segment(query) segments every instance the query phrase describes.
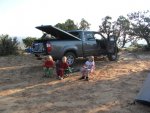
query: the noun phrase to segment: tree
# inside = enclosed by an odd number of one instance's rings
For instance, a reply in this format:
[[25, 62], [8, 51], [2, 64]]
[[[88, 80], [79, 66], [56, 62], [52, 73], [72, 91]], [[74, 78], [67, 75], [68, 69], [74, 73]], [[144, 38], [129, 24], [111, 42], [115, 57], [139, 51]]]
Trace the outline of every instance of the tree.
[[80, 23], [79, 24], [79, 29], [82, 30], [86, 30], [90, 29], [90, 24], [83, 18], [82, 18]]
[[58, 23], [54, 26], [59, 28], [66, 31], [70, 30], [74, 30], [78, 29], [77, 25], [75, 25], [74, 21], [70, 19], [69, 19], [64, 22], [66, 23]]
[[66, 30], [66, 27], [64, 23], [58, 23], [54, 26], [63, 30]]
[[66, 20], [65, 24], [67, 32], [69, 30], [77, 30], [78, 29], [77, 25], [75, 25], [74, 21], [70, 19]]
[[128, 35], [129, 30], [130, 26], [130, 21], [126, 18], [123, 16], [119, 16], [116, 22], [114, 22], [113, 30], [114, 34], [116, 34], [117, 39], [118, 41], [118, 45], [123, 48], [124, 47], [126, 43], [130, 42], [132, 39], [131, 37], [127, 37]]
[[17, 54], [18, 52], [18, 47], [19, 43], [17, 39], [17, 37], [11, 38], [12, 37], [8, 37], [10, 36], [6, 34], [7, 35], [0, 35], [0, 56], [8, 55]]
[[34, 37], [28, 37], [24, 39], [22, 39], [22, 40], [26, 48], [29, 47], [31, 47], [33, 42], [35, 42], [33, 41], [37, 39]]
[[126, 18], [123, 16], [119, 16], [117, 20], [118, 21], [115, 21], [113, 22], [111, 17], [110, 16], [106, 16], [106, 17], [102, 19], [102, 23], [99, 27], [99, 31], [102, 37], [104, 38], [108, 38], [112, 35], [114, 35], [115, 36], [119, 46], [122, 47], [124, 47], [126, 43], [131, 42], [131, 43], [135, 43], [138, 40], [136, 36], [135, 38], [135, 35], [131, 35], [131, 30], [130, 25], [131, 27], [131, 23], [130, 19]]
[[108, 38], [111, 34], [113, 32], [112, 27], [112, 21], [111, 23], [112, 18], [110, 16], [106, 16], [106, 17], [102, 19], [102, 25], [99, 26], [99, 31], [102, 37], [104, 38]]
[[66, 20], [65, 23], [58, 23], [54, 26], [59, 28], [66, 31], [73, 30], [78, 30], [76, 29], [84, 30], [88, 30], [90, 28], [90, 24], [83, 18], [82, 17], [80, 24], [79, 22], [79, 26], [76, 24], [75, 24], [73, 20], [69, 19]]
[[132, 36], [136, 37], [136, 39], [145, 39], [145, 40], [147, 43], [148, 47], [150, 47], [150, 11], [145, 11], [141, 12], [140, 11], [136, 12], [133, 13], [129, 14], [128, 15], [128, 16], [131, 22], [131, 26], [130, 30], [129, 35]]

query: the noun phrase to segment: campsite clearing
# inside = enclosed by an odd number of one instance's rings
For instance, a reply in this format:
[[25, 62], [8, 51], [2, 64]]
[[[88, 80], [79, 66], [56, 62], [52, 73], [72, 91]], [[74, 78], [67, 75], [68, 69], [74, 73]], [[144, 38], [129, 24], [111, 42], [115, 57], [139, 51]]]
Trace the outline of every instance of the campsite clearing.
[[[54, 77], [50, 78], [42, 78], [43, 73], [42, 68], [42, 61], [36, 60], [34, 56], [27, 54], [29, 55], [16, 56], [0, 57], [0, 112], [3, 113], [150, 113], [150, 107], [142, 105], [138, 103], [134, 104], [134, 100], [142, 86], [145, 79], [150, 71], [150, 52], [134, 53], [130, 53], [124, 51], [120, 53], [120, 57], [118, 62], [110, 62], [105, 59], [97, 58], [96, 61], [96, 71], [87, 83], [87, 81], [77, 80], [80, 76], [79, 72], [74, 73], [70, 76], [62, 80], [58, 80]], [[77, 67], [81, 66], [85, 61], [80, 59], [76, 66]]]

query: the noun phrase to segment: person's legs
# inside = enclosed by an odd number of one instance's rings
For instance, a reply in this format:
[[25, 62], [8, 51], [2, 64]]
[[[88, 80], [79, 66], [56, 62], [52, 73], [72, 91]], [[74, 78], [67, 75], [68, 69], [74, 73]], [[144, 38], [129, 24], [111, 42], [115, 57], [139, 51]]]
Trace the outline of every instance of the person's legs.
[[59, 69], [57, 67], [56, 70], [57, 78], [59, 75]]
[[81, 80], [85, 78], [86, 69], [85, 68], [81, 68], [81, 74], [82, 74], [80, 78], [78, 79]]
[[47, 76], [50, 77], [53, 75], [53, 68], [48, 68], [47, 72]]
[[91, 71], [89, 70], [91, 69], [87, 69], [85, 73], [86, 73], [85, 76], [85, 80], [88, 81], [89, 79], [89, 75]]
[[51, 68], [47, 68], [45, 67], [43, 68], [44, 72], [44, 76], [42, 77], [50, 77], [53, 73], [53, 69]]
[[63, 79], [64, 75], [64, 70], [60, 69], [58, 69], [57, 74], [58, 75], [58, 79]]
[[60, 72], [60, 75], [63, 79], [64, 77], [64, 72], [63, 68]]
[[45, 67], [43, 67], [44, 74], [43, 77], [46, 77], [47, 73], [47, 68]]

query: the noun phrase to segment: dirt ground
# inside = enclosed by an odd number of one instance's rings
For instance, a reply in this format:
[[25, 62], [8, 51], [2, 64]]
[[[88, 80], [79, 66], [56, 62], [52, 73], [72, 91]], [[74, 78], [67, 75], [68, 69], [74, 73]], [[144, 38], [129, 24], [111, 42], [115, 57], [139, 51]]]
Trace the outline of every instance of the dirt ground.
[[[58, 80], [54, 77], [50, 78], [42, 78], [43, 74], [42, 67], [42, 61], [36, 60], [34, 56], [30, 54], [19, 56], [0, 57], [0, 113], [150, 113], [150, 107], [138, 103], [134, 104], [133, 102], [144, 82], [147, 76], [150, 71], [150, 53], [145, 52], [135, 53], [121, 52], [118, 62], [110, 62], [105, 59], [97, 58], [96, 61], [96, 70], [94, 74], [90, 77], [90, 81], [86, 81], [78, 80], [80, 76], [80, 72], [73, 73], [71, 76], [62, 80]], [[80, 59], [75, 67], [80, 67], [84, 62], [84, 60]]]

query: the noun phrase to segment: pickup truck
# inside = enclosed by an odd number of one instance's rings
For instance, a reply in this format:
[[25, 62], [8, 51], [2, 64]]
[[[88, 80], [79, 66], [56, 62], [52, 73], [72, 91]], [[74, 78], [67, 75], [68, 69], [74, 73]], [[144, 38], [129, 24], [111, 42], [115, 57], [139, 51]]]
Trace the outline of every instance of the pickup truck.
[[98, 56], [103, 55], [107, 56], [110, 61], [114, 61], [117, 60], [118, 56], [118, 48], [116, 44], [116, 40], [115, 36], [111, 36], [108, 38], [107, 39], [102, 36], [99, 32], [94, 31], [76, 30], [69, 31], [65, 31], [53, 26], [49, 25], [44, 25], [46, 26], [41, 26], [35, 27], [40, 30], [45, 33], [44, 34], [40, 39], [34, 41], [33, 44], [33, 54], [35, 54], [35, 56], [39, 57], [42, 55], [51, 55], [55, 60], [60, 59], [64, 56], [66, 56], [68, 61], [69, 65], [73, 65], [78, 57], [82, 57], [86, 58], [88, 56]]

